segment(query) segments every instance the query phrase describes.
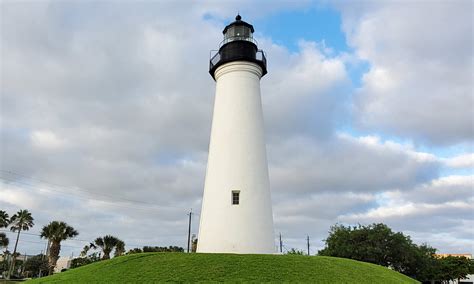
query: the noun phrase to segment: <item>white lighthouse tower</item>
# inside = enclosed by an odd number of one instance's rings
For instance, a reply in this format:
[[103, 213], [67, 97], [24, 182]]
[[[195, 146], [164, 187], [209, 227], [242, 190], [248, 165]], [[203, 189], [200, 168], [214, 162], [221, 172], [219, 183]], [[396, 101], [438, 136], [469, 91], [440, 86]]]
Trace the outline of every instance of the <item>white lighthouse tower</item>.
[[275, 252], [273, 222], [266, 152], [264, 137], [264, 127], [260, 91], [260, 79], [267, 73], [265, 57], [263, 51], [259, 50], [253, 37], [254, 27], [242, 20], [238, 14], [234, 21], [223, 29], [224, 39], [217, 53], [211, 59], [209, 72], [216, 82], [216, 91], [208, 161], [200, 222], [197, 251], [205, 253], [253, 253], [266, 254]]

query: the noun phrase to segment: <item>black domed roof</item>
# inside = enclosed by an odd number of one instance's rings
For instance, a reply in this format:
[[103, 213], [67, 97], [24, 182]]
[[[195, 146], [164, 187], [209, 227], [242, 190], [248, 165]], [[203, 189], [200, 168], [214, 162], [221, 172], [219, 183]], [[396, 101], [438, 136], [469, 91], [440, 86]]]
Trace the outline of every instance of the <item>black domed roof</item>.
[[251, 32], [254, 33], [254, 29], [252, 25], [246, 22], [241, 20], [243, 18], [238, 14], [235, 19], [235, 21], [226, 26], [223, 31], [223, 34], [225, 34], [230, 27], [235, 26], [245, 26], [249, 28], [250, 28]]

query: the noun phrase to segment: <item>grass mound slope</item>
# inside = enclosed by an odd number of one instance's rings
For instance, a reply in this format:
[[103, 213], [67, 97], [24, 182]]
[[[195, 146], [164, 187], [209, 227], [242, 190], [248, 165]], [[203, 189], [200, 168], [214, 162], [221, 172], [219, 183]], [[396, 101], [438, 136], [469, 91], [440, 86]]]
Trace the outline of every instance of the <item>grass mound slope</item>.
[[330, 283], [419, 283], [406, 276], [381, 266], [347, 259], [328, 257], [284, 255], [247, 255], [225, 254], [195, 254], [173, 253], [142, 253], [118, 257], [110, 260], [95, 263], [47, 277], [33, 280], [26, 283], [146, 283], [169, 282], [252, 282], [256, 283], [267, 282]]

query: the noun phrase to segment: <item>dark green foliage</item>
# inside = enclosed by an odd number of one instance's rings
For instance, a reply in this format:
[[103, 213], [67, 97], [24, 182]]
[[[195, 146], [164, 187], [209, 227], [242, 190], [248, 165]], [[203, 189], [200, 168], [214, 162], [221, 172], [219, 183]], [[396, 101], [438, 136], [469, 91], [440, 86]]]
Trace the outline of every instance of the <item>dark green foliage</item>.
[[71, 264], [70, 269], [79, 267], [95, 262], [100, 261], [100, 256], [99, 258], [98, 253], [94, 253], [90, 255], [89, 256], [76, 258], [71, 261]]
[[346, 227], [342, 225], [336, 225], [330, 228], [329, 236], [326, 240], [326, 247], [317, 253], [320, 255], [333, 256], [348, 258], [372, 263], [384, 266], [390, 266], [399, 271], [405, 270], [404, 263], [413, 256], [404, 254], [409, 251], [412, 245], [410, 238], [405, 236], [401, 233], [394, 233], [390, 228], [383, 224], [373, 224], [368, 226]]
[[360, 226], [348, 227], [341, 225], [336, 225], [331, 227], [328, 238], [326, 240], [326, 247], [317, 254], [321, 255], [348, 258], [376, 264], [388, 267], [420, 281], [441, 280], [450, 280], [464, 277], [469, 272], [470, 266], [461, 260], [450, 257], [443, 259], [439, 259], [435, 257], [436, 250], [426, 244], [421, 245], [417, 245], [412, 242], [409, 236], [406, 236], [399, 232], [395, 233], [389, 227], [384, 224], [374, 224], [366, 226]]
[[7, 212], [6, 214], [6, 211], [0, 210], [0, 228], [7, 227], [8, 227], [8, 226], [10, 222], [9, 216]]
[[37, 277], [40, 275], [40, 271], [42, 275], [46, 275], [48, 272], [49, 267], [48, 266], [48, 259], [45, 255], [41, 254], [28, 258], [25, 262], [24, 270], [27, 277]]
[[176, 246], [163, 247], [155, 246], [144, 246], [143, 249], [137, 248], [132, 249], [126, 254], [133, 254], [145, 252], [184, 252], [184, 248]]
[[298, 250], [294, 248], [290, 249], [286, 254], [291, 255], [304, 255], [304, 252], [302, 250]]
[[16, 255], [17, 247], [21, 231], [29, 230], [30, 228], [34, 226], [34, 219], [31, 213], [24, 209], [19, 211], [11, 217], [9, 222], [10, 226], [10, 231], [17, 232], [17, 236], [14, 248], [12, 263], [9, 270], [8, 275], [9, 279], [16, 270], [17, 272], [15, 263], [16, 261]]
[[144, 246], [143, 248], [143, 252], [184, 252], [184, 248], [176, 246], [163, 247], [153, 246], [155, 247], [148, 246]]
[[1, 275], [5, 274], [8, 269], [8, 262], [5, 258], [1, 261], [0, 262], [0, 275]]
[[182, 253], [142, 253], [140, 254], [132, 254], [95, 263], [44, 278], [40, 278], [26, 283], [162, 283], [166, 282], [177, 283], [316, 283], [416, 283], [416, 281], [392, 270], [372, 264], [346, 259], [328, 257], [310, 256], [306, 257], [291, 255], [257, 255]]
[[76, 258], [71, 261], [71, 265], [70, 267], [71, 269], [83, 266], [89, 264], [93, 262], [91, 259], [87, 258]]
[[1, 232], [0, 233], [0, 249], [6, 247], [4, 248], [8, 247], [9, 243], [9, 240], [5, 233]]
[[462, 279], [466, 277], [466, 275], [471, 274], [474, 268], [474, 265], [472, 261], [464, 257], [449, 256], [442, 258], [438, 259], [438, 274], [436, 280], [447, 281], [445, 282], [452, 281], [458, 279]]
[[47, 225], [42, 228], [41, 237], [42, 238], [48, 239], [49, 243], [49, 255], [48, 259], [49, 263], [49, 270], [51, 274], [53, 270], [59, 258], [59, 255], [61, 247], [61, 241], [77, 236], [78, 232], [74, 228], [70, 226], [66, 223], [62, 221], [52, 221]]
[[115, 248], [114, 257], [120, 256], [124, 254], [125, 250], [125, 243], [123, 241], [119, 240], [116, 244]]
[[141, 253], [143, 252], [142, 249], [138, 248], [133, 248], [135, 249], [130, 249], [128, 253], [126, 254], [132, 254]]
[[102, 259], [110, 259], [110, 254], [114, 248], [115, 249], [117, 250], [117, 245], [119, 248], [120, 251], [121, 249], [120, 255], [122, 254], [125, 249], [125, 243], [121, 240], [114, 236], [110, 235], [105, 235], [107, 236], [97, 238], [94, 242], [96, 246], [101, 248], [103, 253]]
[[20, 210], [10, 218], [10, 227], [11, 231], [15, 232], [17, 231], [28, 230], [32, 227], [34, 226], [34, 219], [31, 214], [28, 210]]

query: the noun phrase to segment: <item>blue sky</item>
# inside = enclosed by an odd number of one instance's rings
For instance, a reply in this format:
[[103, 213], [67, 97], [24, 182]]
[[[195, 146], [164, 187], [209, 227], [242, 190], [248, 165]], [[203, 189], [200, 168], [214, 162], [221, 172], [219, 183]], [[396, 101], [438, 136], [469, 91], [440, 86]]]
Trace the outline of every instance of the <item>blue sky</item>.
[[[341, 14], [336, 9], [329, 5], [317, 5], [315, 6], [300, 10], [293, 10], [291, 9], [274, 13], [263, 19], [258, 19], [254, 22], [254, 26], [258, 26], [257, 35], [261, 35], [270, 36], [275, 43], [286, 47], [292, 52], [298, 52], [298, 43], [303, 40], [317, 42], [324, 45], [332, 51], [334, 55], [353, 52], [353, 49], [348, 45], [344, 34], [341, 28]], [[368, 71], [369, 65], [367, 61], [359, 61], [355, 64], [349, 64], [347, 65], [351, 81], [355, 87], [360, 86], [362, 74]]]
[[302, 40], [319, 42], [324, 41], [327, 46], [334, 49], [337, 52], [346, 52], [350, 50], [346, 43], [345, 36], [341, 29], [341, 16], [339, 12], [327, 6], [318, 6], [300, 10], [294, 10], [282, 11], [272, 14], [264, 19], [260, 19], [254, 22], [254, 26], [258, 27], [257, 34], [261, 34], [266, 36], [270, 36], [275, 43], [286, 46], [290, 51], [295, 52], [298, 50], [298, 41]]
[[[11, 213], [27, 207], [37, 219], [33, 234], [50, 221], [58, 219], [68, 222], [80, 232], [80, 240], [65, 242], [63, 254], [79, 253], [84, 241], [106, 234], [116, 234], [127, 243], [127, 249], [142, 245], [185, 245], [182, 233], [187, 221], [186, 214], [191, 207], [195, 213], [194, 224], [198, 224], [207, 159], [215, 85], [208, 72], [209, 49], [217, 49], [222, 38], [222, 29], [240, 12], [244, 20], [254, 25], [259, 46], [267, 52], [269, 72], [261, 81], [262, 98], [276, 235], [281, 232], [287, 247], [304, 248], [304, 237], [311, 235], [314, 252], [320, 249], [331, 225], [382, 222], [409, 235], [418, 243], [427, 242], [443, 252], [473, 252], [473, 162], [472, 1], [431, 2], [365, 1], [252, 2], [126, 2], [93, 1], [83, 2], [2, 2], [1, 107], [0, 208]], [[21, 249], [36, 254], [44, 247], [36, 235], [28, 235], [20, 245]]]

